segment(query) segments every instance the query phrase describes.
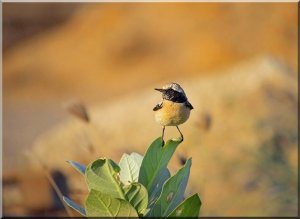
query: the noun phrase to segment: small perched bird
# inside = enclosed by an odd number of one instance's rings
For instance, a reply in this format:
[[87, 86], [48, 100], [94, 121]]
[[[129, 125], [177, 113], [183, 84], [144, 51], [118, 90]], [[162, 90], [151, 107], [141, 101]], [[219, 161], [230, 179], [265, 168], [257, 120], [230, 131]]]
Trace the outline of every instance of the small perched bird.
[[177, 126], [187, 121], [190, 115], [190, 111], [194, 108], [189, 102], [184, 91], [179, 84], [175, 83], [165, 85], [162, 89], [158, 88], [154, 89], [162, 93], [163, 100], [154, 107], [152, 111], [155, 111], [155, 118], [156, 122], [163, 126], [162, 132], [162, 136], [163, 144], [164, 146], [164, 136], [165, 126], [175, 126], [179, 132], [181, 136], [183, 142], [183, 135]]

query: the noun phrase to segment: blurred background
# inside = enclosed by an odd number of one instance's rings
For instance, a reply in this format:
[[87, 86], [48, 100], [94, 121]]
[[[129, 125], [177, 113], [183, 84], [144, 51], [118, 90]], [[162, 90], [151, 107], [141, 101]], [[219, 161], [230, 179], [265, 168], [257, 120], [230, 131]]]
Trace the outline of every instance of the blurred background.
[[[64, 161], [73, 160], [86, 164], [99, 157], [109, 157], [118, 162], [123, 153], [137, 152], [143, 154], [152, 141], [161, 134], [161, 127], [155, 123], [152, 109], [162, 97], [152, 88], [160, 87], [169, 82], [177, 82], [182, 85], [194, 107], [189, 121], [180, 127], [185, 137], [169, 167], [173, 173], [180, 167], [179, 157], [193, 157], [190, 180], [186, 194], [198, 192], [202, 201], [201, 216], [296, 216], [298, 212], [298, 149], [297, 38], [297, 3], [86, 3], [3, 3], [3, 210], [5, 216], [64, 216], [68, 214], [48, 179], [53, 179], [63, 194], [82, 204], [87, 194], [84, 179]], [[166, 128], [166, 138], [177, 137], [176, 129]]]

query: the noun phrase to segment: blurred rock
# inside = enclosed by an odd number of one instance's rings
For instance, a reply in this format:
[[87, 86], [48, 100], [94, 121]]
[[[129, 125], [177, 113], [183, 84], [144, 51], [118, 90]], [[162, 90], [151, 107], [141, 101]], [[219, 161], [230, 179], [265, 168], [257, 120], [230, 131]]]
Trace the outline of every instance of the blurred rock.
[[[186, 137], [179, 149], [179, 154], [183, 149], [185, 154], [193, 157], [193, 165], [191, 173], [190, 191], [199, 192], [204, 204], [202, 211], [202, 215], [227, 216], [255, 215], [266, 216], [292, 216], [297, 214], [297, 165], [291, 165], [290, 160], [295, 158], [291, 154], [297, 153], [297, 81], [293, 74], [287, 70], [286, 65], [271, 57], [253, 59], [216, 76], [203, 76], [191, 79], [176, 81], [182, 85], [195, 109], [192, 111], [190, 120], [180, 128]], [[61, 124], [40, 138], [33, 146], [32, 154], [43, 159], [45, 163], [53, 168], [64, 169], [68, 175], [78, 174], [66, 164], [64, 160], [76, 160], [85, 164], [99, 157], [110, 157], [118, 162], [124, 151], [134, 151], [143, 154], [146, 149], [153, 139], [160, 135], [161, 127], [154, 123], [152, 108], [160, 100], [160, 96], [150, 86], [136, 93], [105, 105], [101, 104], [90, 108], [90, 123], [83, 123], [78, 119], [74, 118]], [[213, 121], [213, 126], [205, 132], [199, 127], [198, 122], [208, 111]], [[166, 129], [166, 138], [177, 137], [178, 133], [171, 127]], [[175, 158], [170, 166], [172, 173], [179, 167], [178, 162]], [[86, 147], [91, 141], [95, 148], [95, 153], [91, 154]], [[276, 151], [280, 150], [280, 158], [274, 158]], [[266, 191], [273, 188], [276, 193]], [[37, 166], [32, 158], [32, 166]]]
[[131, 3], [115, 4], [83, 4], [81, 10], [77, 11], [69, 21], [26, 41], [7, 51], [4, 57], [4, 72], [3, 76], [5, 98], [19, 98], [30, 101], [32, 96], [40, 100], [47, 98], [62, 101], [70, 96], [76, 96], [82, 99], [98, 100], [109, 99], [116, 95], [120, 95], [159, 81], [205, 74], [218, 71], [240, 61], [259, 54], [271, 54], [277, 56], [289, 64], [296, 72], [297, 64], [297, 4], [266, 4], [228, 3], [224, 4], [194, 3], [165, 3], [143, 4]]

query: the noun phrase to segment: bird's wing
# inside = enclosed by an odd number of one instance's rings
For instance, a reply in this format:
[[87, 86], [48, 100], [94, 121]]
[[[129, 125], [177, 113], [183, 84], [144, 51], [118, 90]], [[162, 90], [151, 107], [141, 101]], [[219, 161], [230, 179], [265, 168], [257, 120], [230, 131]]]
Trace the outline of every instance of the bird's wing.
[[163, 102], [161, 102], [157, 104], [153, 109], [153, 111], [156, 111], [162, 108], [163, 104]]
[[190, 110], [194, 109], [192, 105], [191, 106], [191, 102], [190, 104], [187, 100], [185, 103], [185, 106], [189, 108]]

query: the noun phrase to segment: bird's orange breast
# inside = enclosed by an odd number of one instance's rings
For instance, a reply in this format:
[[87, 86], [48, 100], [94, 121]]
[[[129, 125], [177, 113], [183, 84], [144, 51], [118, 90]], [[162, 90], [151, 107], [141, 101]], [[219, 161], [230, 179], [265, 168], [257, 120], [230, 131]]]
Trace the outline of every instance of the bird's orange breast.
[[156, 111], [155, 112], [155, 118], [156, 122], [157, 122], [163, 126], [174, 126], [179, 125], [185, 122], [189, 118], [190, 114], [190, 109], [186, 107], [184, 103], [176, 103], [171, 101], [165, 100], [164, 99], [162, 108]]

